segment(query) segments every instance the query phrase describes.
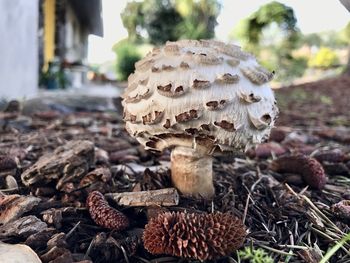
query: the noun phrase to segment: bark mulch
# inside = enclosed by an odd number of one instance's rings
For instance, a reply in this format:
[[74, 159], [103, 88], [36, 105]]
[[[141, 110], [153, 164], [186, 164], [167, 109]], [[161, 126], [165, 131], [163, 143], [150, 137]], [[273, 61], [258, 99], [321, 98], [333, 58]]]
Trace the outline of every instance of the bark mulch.
[[[350, 78], [340, 77], [333, 79], [285, 88], [276, 92], [281, 111], [277, 127], [272, 132], [270, 141], [242, 154], [215, 158], [214, 165], [216, 195], [213, 201], [197, 200], [180, 196], [179, 205], [170, 207], [119, 207], [109, 202], [129, 218], [130, 226], [124, 231], [113, 231], [98, 226], [91, 218], [85, 204], [88, 193], [97, 190], [104, 194], [159, 189], [171, 187], [169, 164], [170, 155], [168, 151], [158, 155], [145, 151], [125, 130], [120, 114], [112, 111], [98, 112], [71, 112], [64, 114], [54, 110], [47, 110], [26, 115], [19, 113], [16, 105], [1, 113], [0, 128], [0, 241], [12, 244], [27, 244], [38, 254], [43, 262], [197, 262], [165, 255], [151, 255], [143, 247], [142, 232], [151, 215], [160, 211], [173, 211], [228, 212], [242, 219], [249, 231], [244, 246], [258, 252], [265, 251], [265, 261], [249, 261], [247, 252], [234, 253], [215, 262], [318, 262], [323, 255], [350, 231], [350, 185]], [[291, 169], [286, 172], [277, 172], [273, 165], [274, 160], [294, 155], [315, 158], [322, 166], [328, 179], [326, 184], [321, 190], [308, 186], [302, 169]], [[345, 243], [333, 256], [329, 262], [350, 262], [350, 243]]]

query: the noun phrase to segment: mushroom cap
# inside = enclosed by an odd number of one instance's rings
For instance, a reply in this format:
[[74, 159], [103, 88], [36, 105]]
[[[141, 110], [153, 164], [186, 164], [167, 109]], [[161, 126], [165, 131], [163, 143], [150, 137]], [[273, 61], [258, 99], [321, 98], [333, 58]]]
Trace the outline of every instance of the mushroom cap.
[[168, 147], [182, 146], [195, 148], [199, 151], [208, 154], [245, 149], [268, 138], [270, 131], [274, 124], [278, 111], [273, 93], [268, 83], [272, 79], [273, 74], [261, 67], [252, 55], [243, 51], [237, 46], [213, 40], [182, 40], [175, 42], [167, 42], [165, 46], [155, 48], [142, 59], [135, 64], [135, 72], [128, 77], [128, 85], [123, 96], [124, 117], [127, 131], [149, 150], [161, 151]]

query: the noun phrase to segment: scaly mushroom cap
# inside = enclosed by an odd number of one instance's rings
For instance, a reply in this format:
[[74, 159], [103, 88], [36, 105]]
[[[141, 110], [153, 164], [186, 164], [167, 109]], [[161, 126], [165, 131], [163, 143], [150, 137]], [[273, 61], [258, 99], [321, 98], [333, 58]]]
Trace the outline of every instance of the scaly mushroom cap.
[[135, 64], [136, 72], [128, 77], [128, 86], [125, 92], [123, 101], [124, 111], [124, 118], [128, 132], [149, 150], [161, 151], [166, 148], [174, 146], [194, 147], [199, 150], [208, 154], [216, 152], [231, 151], [248, 147], [252, 144], [259, 143], [268, 137], [278, 111], [272, 90], [267, 83], [272, 79], [273, 74], [262, 68], [253, 56], [245, 52], [241, 51], [240, 47], [212, 40], [183, 40], [175, 42], [167, 42], [165, 46], [160, 48], [155, 48], [146, 57]]

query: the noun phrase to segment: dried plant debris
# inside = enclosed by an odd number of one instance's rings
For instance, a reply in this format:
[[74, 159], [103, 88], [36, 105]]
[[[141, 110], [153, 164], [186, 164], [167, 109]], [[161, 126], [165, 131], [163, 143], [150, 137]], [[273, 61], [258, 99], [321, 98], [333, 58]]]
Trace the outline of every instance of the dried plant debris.
[[5, 224], [0, 226], [0, 238], [17, 237], [23, 238], [27, 238], [32, 235], [39, 232], [43, 231], [47, 229], [47, 224], [42, 221], [38, 218], [35, 216], [31, 215], [29, 216], [25, 216], [13, 221], [11, 221]]
[[341, 201], [337, 203], [332, 205], [331, 209], [333, 213], [341, 218], [341, 219], [346, 220], [350, 220], [350, 200], [341, 200]]
[[25, 213], [29, 211], [41, 201], [41, 199], [33, 196], [8, 195], [0, 195], [0, 225], [19, 218], [20, 217]]
[[[39, 197], [42, 201], [32, 207], [28, 205], [10, 221], [0, 224], [0, 243], [27, 245], [45, 262], [42, 257], [49, 262], [122, 262], [199, 262], [194, 260], [164, 255], [152, 255], [143, 247], [142, 234], [147, 222], [165, 212], [172, 211], [194, 213], [228, 212], [243, 218], [249, 233], [239, 251], [263, 249], [273, 262], [320, 262], [322, 255], [349, 233], [348, 202], [350, 198], [350, 181], [345, 169], [350, 169], [349, 117], [350, 78], [343, 77], [277, 90], [278, 106], [282, 109], [276, 127], [272, 129], [269, 140], [277, 143], [287, 151], [283, 156], [269, 150], [266, 157], [247, 158], [242, 154], [214, 157], [214, 183], [216, 194], [210, 203], [180, 196], [179, 204], [167, 209], [163, 207], [129, 207], [125, 212], [130, 222], [129, 228], [124, 231], [115, 231], [97, 226], [90, 216], [85, 204], [88, 193], [97, 190], [103, 193], [115, 193], [154, 190], [172, 187], [169, 167], [170, 157], [169, 151], [155, 154], [146, 151], [125, 130], [121, 115], [122, 107], [118, 104], [119, 112], [74, 112], [70, 109], [56, 118], [36, 115], [33, 109], [38, 106], [32, 103], [30, 116], [24, 116], [18, 112], [14, 119], [6, 121], [7, 128], [0, 131], [0, 155], [11, 158], [13, 167], [0, 171], [0, 196], [18, 196], [12, 201]], [[21, 180], [21, 175], [37, 163], [39, 159], [52, 153], [72, 140], [90, 141], [95, 157], [86, 170], [80, 165], [52, 167], [60, 176], [65, 172], [73, 177], [65, 177], [61, 187], [57, 188], [58, 179], [45, 179], [51, 176], [50, 166], [42, 171], [42, 179], [26, 187]], [[276, 172], [268, 168], [271, 161], [301, 152], [320, 161], [329, 179], [320, 192], [304, 185], [302, 173]], [[206, 75], [193, 78], [184, 89], [185, 93], [173, 100], [183, 100], [189, 93], [209, 90], [218, 85], [231, 93], [230, 84], [221, 84], [212, 79], [205, 83]], [[200, 101], [198, 109], [213, 114], [227, 110], [233, 102], [225, 97], [219, 96], [214, 99]], [[239, 72], [249, 58], [224, 57], [222, 66], [229, 68], [230, 75], [239, 74], [241, 83], [245, 77]], [[237, 101], [247, 107], [254, 107], [257, 102], [261, 86], [256, 86], [257, 90], [245, 91], [237, 90]], [[194, 121], [199, 123], [186, 128], [190, 134], [210, 134], [216, 129], [225, 130], [211, 123], [202, 123], [202, 116]], [[328, 262], [341, 263], [350, 261], [350, 243], [346, 241]], [[177, 69], [183, 72], [196, 67], [192, 60], [177, 64], [179, 69], [164, 68], [162, 63], [157, 74], [173, 74]], [[175, 123], [175, 119], [164, 116], [160, 123], [143, 125], [160, 125], [169, 132], [177, 125], [186, 125], [192, 122]], [[153, 80], [138, 74], [133, 80], [137, 85], [150, 85]], [[216, 262], [239, 261], [236, 252]], [[319, 103], [322, 95], [331, 98], [334, 103], [330, 105]], [[81, 104], [79, 99], [78, 109], [84, 110], [84, 106], [97, 105], [93, 103]], [[15, 202], [8, 202], [6, 207], [16, 210]], [[233, 122], [236, 131], [226, 133], [236, 133], [243, 128]], [[239, 52], [231, 49], [224, 52], [237, 56]], [[142, 126], [142, 117], [151, 111], [145, 111], [137, 121]], [[298, 93], [306, 93], [306, 103]], [[210, 67], [202, 57], [203, 68]], [[166, 140], [166, 136], [160, 136], [157, 143]], [[134, 91], [143, 95], [147, 89]], [[191, 109], [180, 109], [178, 115]], [[19, 186], [9, 190], [8, 184]], [[1, 212], [8, 208], [0, 205]], [[146, 102], [150, 97], [139, 98]], [[230, 120], [226, 117], [215, 121]], [[63, 109], [60, 104], [55, 109]], [[152, 120], [156, 116], [152, 110]], [[159, 95], [157, 91], [150, 96]], [[175, 49], [172, 54], [178, 56]], [[227, 72], [216, 72], [220, 75]]]
[[245, 227], [241, 220], [229, 214], [216, 213], [214, 214], [201, 214], [177, 212], [175, 213], [167, 212], [160, 214], [154, 218], [146, 225], [143, 238], [145, 247], [151, 254], [166, 254], [186, 258], [198, 259], [202, 261], [209, 259], [216, 259], [222, 257], [231, 253], [238, 249], [244, 242], [246, 234]]
[[87, 199], [86, 204], [89, 210], [92, 219], [99, 225], [106, 228], [111, 229], [118, 230], [122, 230], [126, 229], [129, 225], [129, 221], [127, 217], [121, 212], [110, 206], [101, 193], [97, 191], [93, 191], [95, 192], [90, 193]]
[[15, 169], [17, 168], [17, 164], [15, 158], [11, 157], [12, 156], [0, 155], [0, 172], [2, 172], [10, 170]]
[[327, 182], [327, 178], [323, 168], [321, 164], [315, 159], [307, 156], [300, 155], [291, 156], [281, 157], [275, 160], [271, 164], [271, 169], [277, 172], [288, 173], [293, 173], [300, 174], [305, 182], [310, 186], [317, 189], [322, 189]]
[[57, 148], [53, 153], [43, 156], [32, 166], [23, 173], [21, 177], [24, 184], [28, 186], [37, 183], [42, 182], [58, 181], [58, 188], [62, 187], [64, 183], [66, 183], [68, 179], [75, 178], [80, 179], [88, 170], [94, 160], [94, 146], [92, 142], [88, 141], [82, 141], [81, 140], [68, 142], [67, 144]]

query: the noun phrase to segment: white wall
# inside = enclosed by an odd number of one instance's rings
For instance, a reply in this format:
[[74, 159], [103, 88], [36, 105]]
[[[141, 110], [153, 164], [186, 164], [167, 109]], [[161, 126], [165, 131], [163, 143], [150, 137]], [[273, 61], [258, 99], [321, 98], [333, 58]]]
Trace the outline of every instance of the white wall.
[[36, 94], [38, 87], [38, 15], [39, 11], [38, 0], [0, 0], [0, 98], [17, 98], [21, 99], [31, 97]]
[[65, 37], [65, 59], [69, 62], [75, 62], [79, 61], [86, 62], [85, 59], [87, 55], [87, 34], [84, 33], [77, 18], [72, 9], [69, 5], [67, 5], [66, 14]]

